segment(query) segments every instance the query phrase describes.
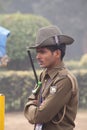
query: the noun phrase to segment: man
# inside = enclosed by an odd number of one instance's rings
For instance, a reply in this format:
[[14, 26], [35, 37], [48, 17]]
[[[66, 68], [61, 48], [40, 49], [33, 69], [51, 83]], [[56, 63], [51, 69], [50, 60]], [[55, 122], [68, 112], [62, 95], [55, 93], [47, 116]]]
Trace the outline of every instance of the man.
[[42, 86], [39, 92], [35, 95], [32, 94], [28, 99], [28, 101], [25, 106], [24, 112], [25, 116], [27, 119], [31, 124], [35, 124], [35, 130], [73, 130], [73, 129], [75, 126], [74, 119], [75, 121], [77, 111], [78, 101], [78, 87], [76, 79], [69, 71], [65, 66], [63, 62], [63, 58], [65, 54], [66, 46], [72, 44], [74, 40], [70, 37], [62, 34], [59, 29], [55, 26], [47, 26], [49, 27], [44, 27], [39, 30], [37, 34], [36, 42], [35, 46], [29, 47], [32, 49], [36, 49], [37, 55], [36, 57], [39, 63], [40, 67], [44, 68], [44, 69], [40, 76], [40, 81], [42, 82]]

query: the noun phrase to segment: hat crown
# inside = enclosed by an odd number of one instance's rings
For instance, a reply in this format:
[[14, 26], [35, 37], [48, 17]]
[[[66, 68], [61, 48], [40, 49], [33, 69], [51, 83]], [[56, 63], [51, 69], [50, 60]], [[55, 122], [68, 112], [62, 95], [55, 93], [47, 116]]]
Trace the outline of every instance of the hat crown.
[[62, 35], [62, 33], [59, 29], [58, 27], [54, 26], [47, 26], [49, 27], [44, 27], [39, 30], [36, 37], [36, 44], [40, 44], [49, 38], [55, 36]]
[[40, 29], [39, 30], [36, 37], [36, 41], [34, 46], [28, 47], [31, 49], [33, 49], [39, 47], [44, 47], [54, 45], [58, 44], [57, 45], [63, 44], [68, 45], [69, 45], [73, 43], [74, 41], [75, 40], [71, 37], [63, 34], [62, 33], [58, 27], [56, 26], [46, 26], [48, 27], [43, 27]]

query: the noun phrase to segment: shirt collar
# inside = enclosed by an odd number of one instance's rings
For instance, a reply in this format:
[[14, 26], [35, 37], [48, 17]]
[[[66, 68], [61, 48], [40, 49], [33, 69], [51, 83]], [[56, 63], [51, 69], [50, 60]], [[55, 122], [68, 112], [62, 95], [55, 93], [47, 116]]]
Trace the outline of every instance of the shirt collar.
[[63, 69], [64, 67], [65, 69], [65, 66], [63, 62], [62, 62], [53, 68], [49, 70], [46, 69], [45, 74], [48, 74], [51, 79], [52, 79], [57, 75], [55, 74], [59, 73], [59, 71]]

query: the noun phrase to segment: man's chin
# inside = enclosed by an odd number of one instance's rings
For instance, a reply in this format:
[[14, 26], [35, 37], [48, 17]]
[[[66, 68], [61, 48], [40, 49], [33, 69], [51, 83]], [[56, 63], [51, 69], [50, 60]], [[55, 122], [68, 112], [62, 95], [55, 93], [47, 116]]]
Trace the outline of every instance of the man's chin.
[[45, 68], [47, 67], [41, 64], [40, 65], [41, 68]]

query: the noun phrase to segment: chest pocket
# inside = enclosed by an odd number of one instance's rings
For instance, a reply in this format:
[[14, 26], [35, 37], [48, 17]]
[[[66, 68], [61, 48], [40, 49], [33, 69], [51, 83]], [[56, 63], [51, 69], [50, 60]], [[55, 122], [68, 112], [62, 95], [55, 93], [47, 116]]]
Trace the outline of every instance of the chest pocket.
[[61, 75], [57, 74], [58, 76], [54, 76], [56, 77], [52, 80], [50, 79], [46, 82], [45, 86], [46, 84], [45, 88], [42, 88], [42, 98], [44, 99], [49, 95], [51, 86], [55, 86], [55, 84], [66, 77], [65, 75], [60, 76]]

